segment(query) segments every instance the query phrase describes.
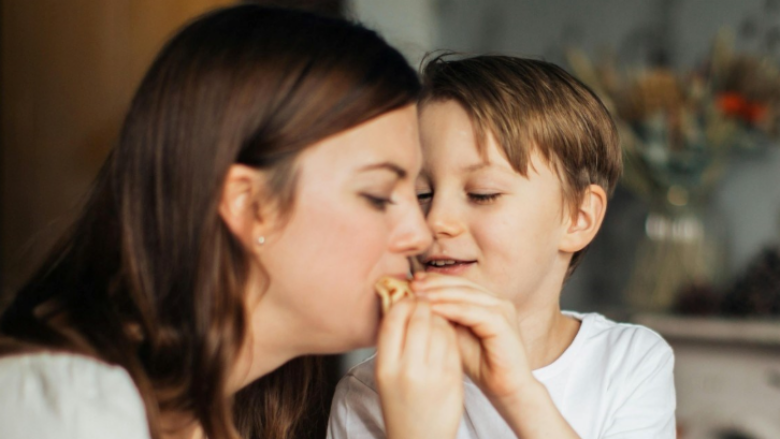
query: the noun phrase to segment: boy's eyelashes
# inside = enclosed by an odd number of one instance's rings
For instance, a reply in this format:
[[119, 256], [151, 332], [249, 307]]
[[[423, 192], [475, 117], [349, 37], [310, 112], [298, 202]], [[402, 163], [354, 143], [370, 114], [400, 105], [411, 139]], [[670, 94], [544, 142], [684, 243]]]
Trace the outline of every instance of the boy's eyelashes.
[[[478, 204], [488, 204], [494, 202], [503, 194], [499, 193], [484, 193], [468, 192], [467, 195], [470, 200]], [[427, 204], [432, 200], [433, 196], [433, 191], [426, 191], [424, 192], [418, 192], [417, 195], [418, 202], [421, 204]]]
[[430, 201], [433, 197], [433, 192], [431, 191], [428, 191], [424, 192], [418, 192], [417, 195], [417, 199], [420, 204], [424, 204]]
[[501, 194], [499, 193], [468, 193], [468, 197], [474, 202], [481, 204], [488, 204], [493, 202], [499, 198]]

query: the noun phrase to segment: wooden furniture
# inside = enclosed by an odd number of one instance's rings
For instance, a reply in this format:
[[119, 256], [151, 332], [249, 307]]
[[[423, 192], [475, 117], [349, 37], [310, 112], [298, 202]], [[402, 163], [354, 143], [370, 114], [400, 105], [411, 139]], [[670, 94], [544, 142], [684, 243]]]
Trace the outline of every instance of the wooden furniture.
[[679, 439], [704, 439], [727, 438], [772, 439], [780, 438], [780, 321], [734, 320], [707, 318], [693, 318], [658, 315], [640, 315], [632, 320], [658, 331], [670, 343], [675, 352], [675, 379], [677, 394], [677, 419], [680, 430]]

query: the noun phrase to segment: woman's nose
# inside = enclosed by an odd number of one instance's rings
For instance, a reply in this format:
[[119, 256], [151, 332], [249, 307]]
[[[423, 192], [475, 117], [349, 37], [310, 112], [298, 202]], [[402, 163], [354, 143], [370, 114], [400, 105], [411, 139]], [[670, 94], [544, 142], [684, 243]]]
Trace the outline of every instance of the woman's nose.
[[392, 244], [392, 251], [410, 256], [422, 253], [432, 244], [432, 236], [421, 210], [416, 203], [410, 207], [398, 226], [398, 230], [394, 237]]

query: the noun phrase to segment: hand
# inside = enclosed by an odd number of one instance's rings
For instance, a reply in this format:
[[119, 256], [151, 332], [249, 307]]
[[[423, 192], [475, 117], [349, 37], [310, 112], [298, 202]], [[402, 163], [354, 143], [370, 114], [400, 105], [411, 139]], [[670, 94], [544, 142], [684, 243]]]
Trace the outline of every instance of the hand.
[[430, 304], [425, 300], [405, 299], [393, 306], [384, 318], [380, 329], [377, 347], [376, 378], [388, 439], [410, 439], [455, 438], [463, 410], [463, 375], [455, 330], [445, 319], [432, 313]]
[[416, 277], [412, 284], [413, 289], [431, 302], [433, 312], [457, 324], [458, 340], [464, 371], [497, 407], [515, 400], [525, 390], [529, 390], [537, 383], [533, 377], [519, 330], [517, 314], [514, 305], [510, 302], [497, 297], [480, 286], [464, 278], [425, 273]]
[[562, 439], [579, 439], [578, 435], [561, 415], [544, 386], [533, 377], [519, 329], [517, 313], [513, 304], [506, 300], [502, 300], [480, 286], [463, 278], [426, 273], [417, 275], [412, 287], [415, 292], [431, 302], [433, 312], [457, 324], [456, 328], [464, 370], [481, 389], [517, 436], [527, 439], [551, 438]]

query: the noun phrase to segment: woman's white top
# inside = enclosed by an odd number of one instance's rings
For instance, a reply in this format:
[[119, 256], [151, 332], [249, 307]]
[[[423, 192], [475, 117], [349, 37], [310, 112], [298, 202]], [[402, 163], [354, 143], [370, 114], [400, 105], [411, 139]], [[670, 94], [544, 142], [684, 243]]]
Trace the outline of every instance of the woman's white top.
[[126, 370], [117, 366], [112, 366], [89, 357], [63, 353], [36, 353], [9, 356], [0, 358], [0, 439], [107, 439], [150, 439], [144, 406], [140, 394]]

